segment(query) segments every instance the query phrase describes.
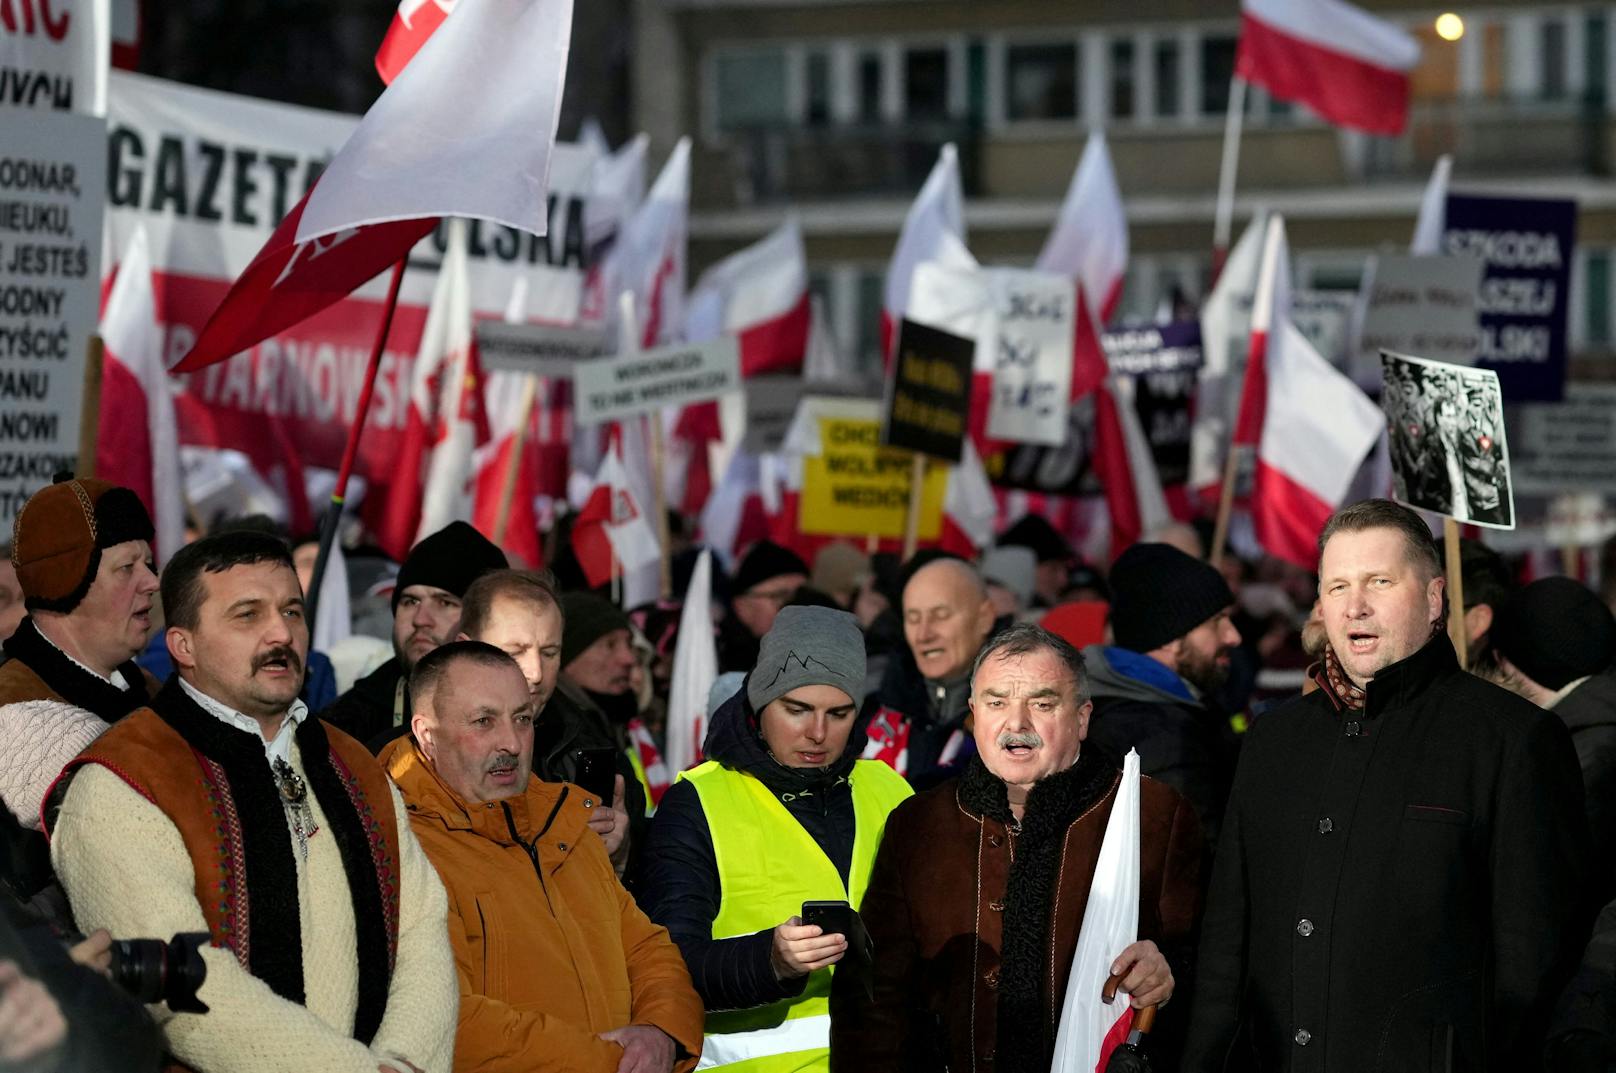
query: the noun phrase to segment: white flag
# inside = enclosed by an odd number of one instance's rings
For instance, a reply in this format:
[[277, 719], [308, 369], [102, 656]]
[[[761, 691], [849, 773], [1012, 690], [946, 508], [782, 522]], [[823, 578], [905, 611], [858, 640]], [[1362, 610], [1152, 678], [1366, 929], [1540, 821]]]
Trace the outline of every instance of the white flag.
[[675, 649], [669, 700], [664, 756], [670, 775], [686, 770], [700, 762], [706, 726], [708, 693], [718, 674], [717, 656], [710, 607], [711, 550], [702, 549], [684, 597]]

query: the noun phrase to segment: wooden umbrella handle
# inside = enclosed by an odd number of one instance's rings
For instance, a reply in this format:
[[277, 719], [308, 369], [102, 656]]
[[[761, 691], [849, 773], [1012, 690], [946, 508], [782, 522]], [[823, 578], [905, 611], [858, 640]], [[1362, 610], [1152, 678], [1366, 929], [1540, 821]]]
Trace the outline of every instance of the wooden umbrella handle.
[[[1136, 1010], [1131, 1030], [1142, 1035], [1149, 1033], [1153, 1026], [1158, 1007], [1154, 1004]], [[1107, 979], [1102, 990], [1102, 1000], [1108, 1004], [1114, 1002], [1121, 980], [1121, 974], [1112, 974]]]

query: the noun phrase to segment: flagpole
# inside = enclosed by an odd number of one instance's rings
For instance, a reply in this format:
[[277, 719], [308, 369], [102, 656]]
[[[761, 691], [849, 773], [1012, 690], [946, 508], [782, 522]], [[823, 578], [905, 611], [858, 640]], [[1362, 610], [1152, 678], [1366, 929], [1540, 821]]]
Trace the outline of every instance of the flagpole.
[[1228, 448], [1220, 491], [1218, 508], [1211, 545], [1209, 549], [1208, 560], [1214, 567], [1219, 566], [1225, 551], [1231, 520], [1236, 484], [1245, 447], [1231, 442]]
[[1444, 517], [1443, 524], [1447, 584], [1448, 616], [1447, 629], [1461, 668], [1468, 667], [1468, 659], [1462, 575], [1459, 523], [1451, 517]]
[[1247, 83], [1235, 73], [1231, 78], [1214, 223], [1213, 269], [1212, 276], [1214, 283], [1221, 273], [1230, 245], [1232, 226], [1234, 191], [1236, 183]]
[[[91, 333], [87, 345], [81, 405], [80, 426], [76, 473], [81, 478], [95, 477], [100, 404], [104, 361], [104, 342], [99, 333]], [[175, 549], [163, 549], [169, 555]]]
[[535, 400], [538, 378], [535, 374], [529, 374], [526, 378], [510, 455], [502, 477], [502, 487], [497, 509], [493, 538], [495, 544], [503, 546], [513, 503], [521, 461], [521, 453], [525, 445], [525, 436]]
[[349, 479], [356, 461], [359, 441], [368, 413], [381, 360], [395, 311], [401, 283], [408, 258], [407, 252], [394, 266], [380, 324], [378, 329], [365, 378], [331, 498], [322, 516], [319, 532], [319, 548], [309, 591], [305, 595], [305, 618], [312, 634], [318, 596], [341, 517]]
[[645, 414], [649, 426], [653, 487], [653, 507], [656, 517], [656, 529], [659, 541], [660, 595], [664, 601], [672, 598], [671, 558], [669, 553], [670, 535], [664, 481], [665, 462], [662, 412], [658, 410]]
[[910, 495], [906, 520], [902, 556], [902, 562], [907, 563], [915, 554], [918, 544], [918, 533], [922, 503], [923, 488], [926, 475], [927, 457], [924, 453], [917, 451], [913, 453]]

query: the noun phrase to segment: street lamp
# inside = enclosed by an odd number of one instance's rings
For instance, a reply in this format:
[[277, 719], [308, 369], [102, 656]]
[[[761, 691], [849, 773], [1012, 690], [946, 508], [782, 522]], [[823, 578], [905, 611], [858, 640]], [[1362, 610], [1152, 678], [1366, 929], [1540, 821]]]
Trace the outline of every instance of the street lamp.
[[1463, 20], [1458, 14], [1451, 12], [1446, 12], [1436, 18], [1434, 27], [1437, 35], [1446, 41], [1453, 42], [1457, 41], [1464, 35], [1465, 27]]

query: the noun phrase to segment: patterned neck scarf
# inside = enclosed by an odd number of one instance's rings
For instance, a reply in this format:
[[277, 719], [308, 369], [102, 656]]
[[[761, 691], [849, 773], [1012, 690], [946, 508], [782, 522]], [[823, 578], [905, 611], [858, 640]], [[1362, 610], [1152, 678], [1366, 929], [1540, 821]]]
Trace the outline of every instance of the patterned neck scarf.
[[1363, 710], [1366, 699], [1366, 691], [1354, 683], [1345, 671], [1332, 647], [1327, 644], [1323, 652], [1323, 657], [1313, 675], [1315, 681], [1339, 709]]

